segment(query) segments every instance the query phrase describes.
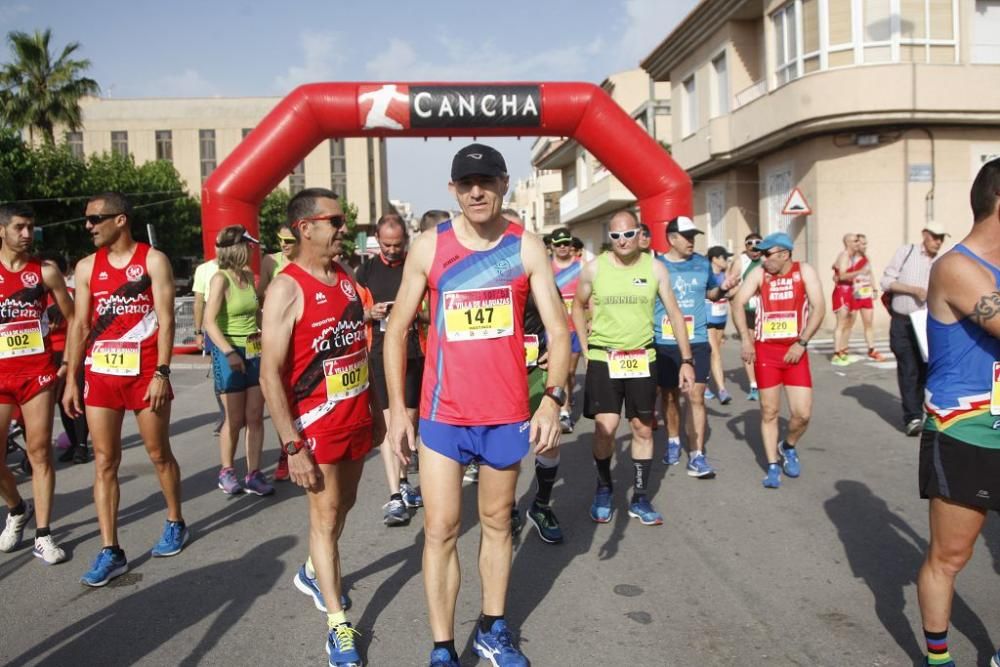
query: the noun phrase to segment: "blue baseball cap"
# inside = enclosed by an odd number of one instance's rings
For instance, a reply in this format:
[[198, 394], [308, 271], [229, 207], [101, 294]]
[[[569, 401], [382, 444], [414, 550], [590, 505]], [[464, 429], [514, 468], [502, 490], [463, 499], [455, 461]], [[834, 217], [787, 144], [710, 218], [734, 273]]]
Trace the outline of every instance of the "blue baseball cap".
[[758, 250], [765, 251], [776, 247], [785, 249], [790, 251], [794, 250], [794, 243], [787, 233], [781, 232], [777, 232], [767, 235], [758, 245]]

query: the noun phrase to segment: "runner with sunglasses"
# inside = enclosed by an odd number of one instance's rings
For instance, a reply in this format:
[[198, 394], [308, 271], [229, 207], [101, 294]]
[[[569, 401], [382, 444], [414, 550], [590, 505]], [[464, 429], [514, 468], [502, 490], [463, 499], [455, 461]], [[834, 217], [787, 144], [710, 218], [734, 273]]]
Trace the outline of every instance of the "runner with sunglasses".
[[67, 377], [73, 377], [85, 365], [85, 383], [82, 397], [75, 382], [67, 383], [62, 403], [70, 416], [80, 415], [85, 404], [94, 452], [95, 475], [94, 494], [103, 547], [81, 582], [89, 586], [102, 586], [128, 570], [128, 561], [118, 542], [119, 469], [122, 455], [121, 427], [125, 410], [135, 413], [140, 435], [156, 472], [167, 506], [167, 518], [161, 538], [151, 551], [154, 558], [178, 555], [190, 537], [181, 512], [180, 469], [171, 451], [168, 432], [173, 395], [170, 384], [170, 365], [174, 339], [174, 283], [170, 262], [163, 253], [133, 239], [131, 228], [132, 211], [130, 202], [121, 193], [109, 192], [93, 196], [86, 205], [86, 228], [98, 250], [80, 261], [76, 267], [75, 315], [66, 346]]
[[372, 447], [372, 422], [368, 386], [368, 360], [363, 307], [351, 274], [332, 258], [340, 251], [346, 231], [344, 213], [336, 194], [328, 189], [310, 188], [298, 192], [288, 203], [287, 218], [300, 247], [294, 259], [274, 278], [265, 299], [262, 320], [261, 385], [272, 420], [289, 458], [291, 481], [307, 490], [310, 523], [309, 558], [294, 578], [296, 588], [312, 597], [315, 606], [327, 612], [329, 664], [335, 667], [354, 667], [362, 662], [354, 642], [357, 633], [345, 615], [350, 602], [342, 594], [339, 541], [348, 512], [354, 504], [365, 457]]
[[[734, 262], [730, 268], [729, 277], [734, 277], [739, 281], [745, 280], [750, 273], [761, 264], [761, 253], [758, 246], [762, 238], [758, 233], [752, 233], [745, 236], [744, 251], [739, 255], [740, 263]], [[744, 367], [749, 383], [749, 391], [747, 395], [747, 401], [758, 401], [759, 393], [755, 371], [753, 363], [744, 362]], [[753, 329], [755, 325], [759, 297], [755, 296], [748, 300], [744, 308], [744, 314], [749, 328]], [[733, 320], [735, 327], [735, 318]]]
[[566, 404], [561, 408], [560, 417], [561, 428], [564, 434], [572, 433], [574, 426], [572, 417], [575, 376], [582, 350], [580, 343], [571, 319], [572, 305], [583, 263], [576, 256], [573, 246], [573, 238], [568, 229], [560, 227], [551, 233], [552, 267], [559, 290], [566, 308], [570, 328], [571, 344], [570, 364], [566, 387], [568, 399]]
[[[681, 359], [678, 385], [685, 393], [695, 384], [694, 363], [683, 317], [671, 287], [669, 269], [640, 248], [640, 225], [631, 213], [624, 211], [614, 215], [609, 222], [611, 249], [583, 267], [574, 299], [572, 316], [581, 344], [587, 351], [587, 371], [585, 383], [584, 415], [595, 421], [593, 452], [597, 473], [597, 486], [590, 512], [591, 520], [600, 523], [610, 522], [614, 511], [611, 467], [616, 432], [620, 421], [623, 404], [632, 435], [631, 450], [634, 474], [633, 495], [629, 503], [629, 515], [648, 525], [662, 525], [662, 515], [654, 509], [647, 495], [653, 452], [652, 425], [656, 399], [657, 357], [653, 339], [653, 318], [657, 295], [662, 300], [669, 321], [675, 331]], [[588, 335], [585, 310], [591, 300], [593, 318]]]
[[[778, 488], [781, 483], [781, 471], [793, 478], [800, 475], [800, 465], [796, 446], [807, 428], [812, 410], [812, 380], [806, 347], [822, 323], [825, 312], [821, 283], [815, 269], [807, 263], [793, 260], [794, 243], [785, 232], [776, 232], [763, 239], [757, 247], [762, 253], [762, 266], [751, 270], [733, 300], [732, 316], [742, 339], [742, 357], [745, 362], [754, 364], [760, 388], [761, 434], [768, 463], [767, 474], [763, 482], [764, 488]], [[782, 386], [786, 393], [790, 414], [786, 436], [779, 444], [779, 417]], [[755, 296], [759, 296], [755, 330], [750, 332], [744, 308], [747, 302]]]

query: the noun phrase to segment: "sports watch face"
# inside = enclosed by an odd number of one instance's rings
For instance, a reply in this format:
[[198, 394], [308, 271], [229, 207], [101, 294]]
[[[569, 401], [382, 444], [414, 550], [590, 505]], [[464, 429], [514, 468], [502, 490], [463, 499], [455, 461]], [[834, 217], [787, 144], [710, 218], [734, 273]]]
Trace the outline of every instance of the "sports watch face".
[[293, 455], [297, 453], [304, 447], [304, 443], [301, 441], [292, 441], [284, 444], [284, 448], [287, 455]]

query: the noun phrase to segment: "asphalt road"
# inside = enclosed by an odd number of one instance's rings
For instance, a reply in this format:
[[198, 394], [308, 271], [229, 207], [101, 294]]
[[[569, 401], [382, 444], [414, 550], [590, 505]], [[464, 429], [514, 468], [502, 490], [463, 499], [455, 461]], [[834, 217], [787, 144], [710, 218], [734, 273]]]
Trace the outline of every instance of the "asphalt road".
[[[901, 435], [893, 369], [861, 363], [835, 370], [823, 354], [812, 354], [816, 392], [814, 419], [800, 447], [803, 475], [775, 491], [764, 490], [757, 408], [737, 386], [737, 345], [730, 343], [726, 353], [734, 402], [726, 407], [711, 403], [708, 454], [720, 473], [715, 480], [695, 480], [678, 467], [653, 466], [653, 501], [666, 517], [663, 527], [644, 527], [620, 510], [609, 525], [594, 525], [587, 516], [595, 479], [590, 451], [592, 424], [585, 419], [563, 443], [563, 462], [553, 501], [567, 537], [563, 545], [545, 545], [527, 528], [516, 547], [507, 615], [533, 665], [910, 665], [922, 659], [922, 640], [914, 581], [928, 539], [926, 504], [917, 495], [917, 440]], [[50, 567], [31, 557], [29, 542], [13, 554], [0, 554], [0, 663], [23, 665], [325, 665], [325, 618], [290, 583], [306, 551], [306, 503], [301, 492], [285, 482], [273, 498], [226, 497], [216, 487], [218, 460], [211, 383], [200, 370], [176, 370], [172, 442], [182, 468], [186, 516], [194, 539], [179, 557], [152, 560], [148, 555], [161, 530], [165, 512], [155, 477], [129, 417], [121, 477], [121, 540], [133, 569], [104, 589], [86, 589], [78, 581], [101, 545], [91, 499], [92, 467], [59, 464], [54, 534], [72, 555], [68, 563]], [[370, 459], [342, 541], [343, 565], [354, 603], [350, 617], [364, 634], [361, 643], [370, 666], [425, 665], [430, 646], [420, 570], [422, 532], [419, 512], [411, 526], [389, 529], [381, 521], [386, 490], [378, 453]], [[1000, 521], [992, 515], [976, 554], [959, 579], [950, 643], [958, 664], [984, 664], [1000, 639], [997, 576], [1000, 572]], [[460, 551], [464, 586], [458, 603], [456, 637], [465, 665], [478, 664], [469, 646], [479, 608], [475, 486], [465, 485]], [[623, 510], [632, 469], [626, 451], [620, 448], [615, 463], [617, 508]], [[531, 474], [523, 474], [519, 487], [522, 510], [530, 501]], [[276, 438], [269, 431], [266, 448], [269, 473], [276, 460]], [[657, 431], [657, 457], [662, 456], [665, 435]], [[21, 490], [30, 496], [30, 484], [22, 476]]]

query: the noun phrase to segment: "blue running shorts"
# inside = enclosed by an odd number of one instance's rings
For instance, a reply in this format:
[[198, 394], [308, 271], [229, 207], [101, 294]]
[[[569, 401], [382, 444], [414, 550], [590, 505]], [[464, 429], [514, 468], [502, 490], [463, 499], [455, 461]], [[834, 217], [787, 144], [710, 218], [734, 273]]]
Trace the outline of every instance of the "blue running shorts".
[[520, 462], [528, 452], [530, 447], [530, 422], [526, 421], [508, 424], [485, 426], [462, 426], [447, 424], [421, 418], [419, 425], [420, 438], [424, 445], [436, 452], [458, 462], [464, 466], [474, 461], [495, 469], [503, 469], [508, 468]]

